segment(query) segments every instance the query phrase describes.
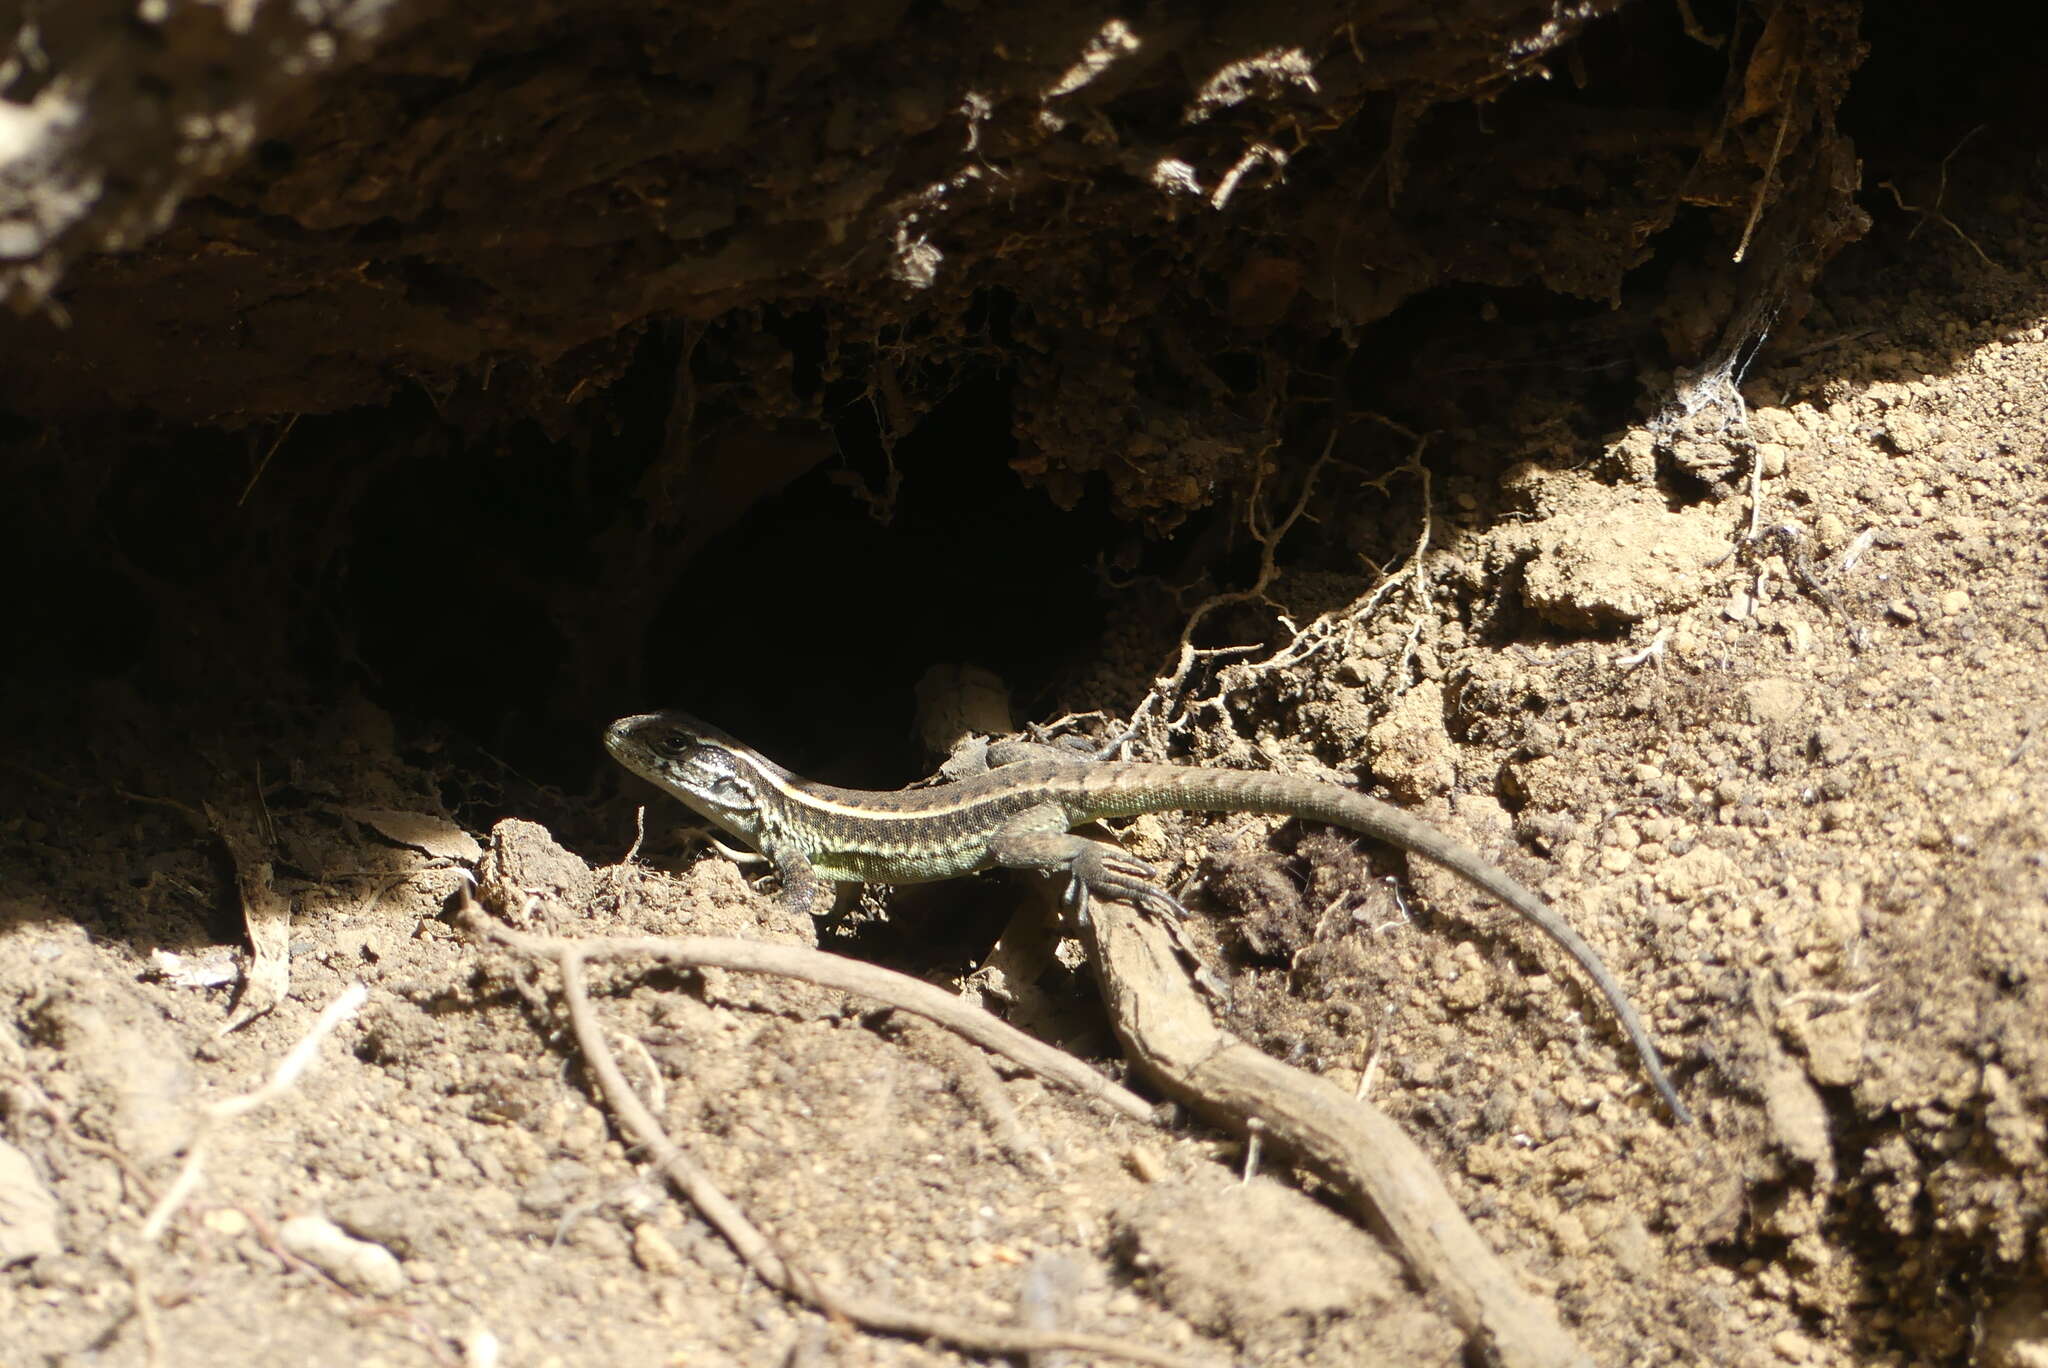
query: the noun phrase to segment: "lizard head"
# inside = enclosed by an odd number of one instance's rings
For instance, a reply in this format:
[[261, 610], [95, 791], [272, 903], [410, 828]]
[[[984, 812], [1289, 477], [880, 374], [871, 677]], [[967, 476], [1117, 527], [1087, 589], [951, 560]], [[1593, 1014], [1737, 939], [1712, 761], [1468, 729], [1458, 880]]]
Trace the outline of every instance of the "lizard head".
[[768, 785], [761, 772], [779, 769], [748, 747], [718, 729], [677, 711], [621, 717], [606, 730], [605, 745], [616, 761], [661, 788], [730, 833], [752, 842], [759, 836], [763, 821], [761, 793]]

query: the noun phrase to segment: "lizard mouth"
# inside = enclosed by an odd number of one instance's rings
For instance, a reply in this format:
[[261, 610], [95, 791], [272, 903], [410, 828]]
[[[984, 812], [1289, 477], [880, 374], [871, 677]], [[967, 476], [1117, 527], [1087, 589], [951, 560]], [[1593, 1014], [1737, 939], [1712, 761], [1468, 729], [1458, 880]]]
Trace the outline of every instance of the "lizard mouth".
[[608, 751], [615, 757], [623, 758], [623, 754], [630, 746], [630, 740], [635, 726], [645, 720], [645, 715], [635, 715], [618, 719], [610, 724], [604, 734], [604, 743]]
[[607, 750], [617, 762], [642, 777], [655, 778], [656, 753], [647, 743], [643, 729], [660, 719], [658, 714], [643, 714], [621, 718], [611, 723], [604, 733], [604, 743]]

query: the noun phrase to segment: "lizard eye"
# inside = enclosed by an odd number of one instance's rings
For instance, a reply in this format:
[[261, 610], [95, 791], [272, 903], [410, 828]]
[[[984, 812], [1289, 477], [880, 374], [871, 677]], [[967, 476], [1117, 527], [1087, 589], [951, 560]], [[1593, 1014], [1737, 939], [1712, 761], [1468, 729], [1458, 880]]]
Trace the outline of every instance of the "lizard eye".
[[672, 757], [678, 756], [690, 747], [692, 741], [686, 734], [679, 732], [665, 732], [654, 741], [654, 748], [662, 754]]

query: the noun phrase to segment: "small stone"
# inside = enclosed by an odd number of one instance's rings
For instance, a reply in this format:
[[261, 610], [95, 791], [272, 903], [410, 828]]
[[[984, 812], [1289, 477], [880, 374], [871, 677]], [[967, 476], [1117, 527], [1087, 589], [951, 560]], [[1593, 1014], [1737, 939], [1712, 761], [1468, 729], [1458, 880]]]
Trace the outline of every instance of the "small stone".
[[1441, 986], [1441, 994], [1446, 1005], [1457, 1011], [1471, 1011], [1482, 1005], [1490, 995], [1492, 984], [1483, 959], [1472, 942], [1463, 942], [1452, 952], [1460, 971]]
[[352, 1238], [325, 1217], [301, 1216], [286, 1220], [279, 1229], [279, 1241], [287, 1251], [313, 1265], [346, 1288], [364, 1295], [389, 1296], [399, 1292], [407, 1280], [399, 1261], [387, 1248], [365, 1241]]
[[239, 1209], [231, 1207], [217, 1207], [204, 1211], [199, 1221], [208, 1232], [226, 1239], [235, 1239], [247, 1233], [252, 1228], [248, 1216]]
[[1825, 1087], [1846, 1087], [1854, 1084], [1863, 1073], [1868, 1018], [1860, 1007], [1825, 1014], [1794, 1024], [1791, 1032], [1807, 1055], [1809, 1075], [1816, 1084]]
[[672, 1243], [650, 1222], [637, 1227], [634, 1232], [632, 1250], [634, 1259], [643, 1270], [653, 1274], [672, 1275], [682, 1270], [683, 1261]]
[[1787, 1328], [1773, 1336], [1771, 1343], [1773, 1350], [1786, 1361], [1795, 1363], [1807, 1361], [1812, 1355], [1812, 1341], [1802, 1332]]
[[497, 1368], [502, 1360], [502, 1346], [497, 1336], [487, 1329], [479, 1326], [472, 1329], [460, 1339], [465, 1368]]
[[1789, 721], [1801, 710], [1804, 695], [1798, 684], [1790, 679], [1775, 678], [1750, 681], [1740, 686], [1739, 692], [1751, 721], [1761, 723], [1781, 723]]
[[1169, 1176], [1161, 1155], [1150, 1146], [1135, 1143], [1124, 1154], [1124, 1163], [1129, 1172], [1140, 1181], [1149, 1184], [1160, 1182]]
[[1911, 453], [1925, 448], [1931, 441], [1931, 428], [1925, 418], [1911, 412], [1899, 411], [1887, 416], [1885, 424], [1886, 433], [1895, 449], [1901, 453]]
[[1658, 890], [1674, 901], [1688, 902], [1713, 890], [1738, 887], [1740, 870], [1732, 857], [1710, 847], [1698, 846], [1684, 855], [1663, 862], [1657, 872], [1655, 882]]

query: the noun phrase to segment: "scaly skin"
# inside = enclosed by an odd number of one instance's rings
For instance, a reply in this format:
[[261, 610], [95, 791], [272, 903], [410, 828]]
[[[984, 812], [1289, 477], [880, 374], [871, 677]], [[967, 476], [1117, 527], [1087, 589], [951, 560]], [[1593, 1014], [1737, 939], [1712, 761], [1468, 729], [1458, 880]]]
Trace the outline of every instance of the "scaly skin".
[[1692, 1122], [1628, 996], [1592, 947], [1539, 896], [1483, 857], [1398, 808], [1346, 788], [1297, 776], [1159, 764], [1056, 759], [1022, 760], [941, 786], [892, 792], [843, 789], [802, 779], [724, 733], [681, 713], [666, 712], [622, 718], [607, 731], [606, 746], [619, 762], [771, 858], [793, 906], [815, 909], [829, 880], [901, 884], [947, 879], [996, 866], [1067, 874], [1071, 899], [1083, 910], [1091, 894], [1177, 910], [1150, 867], [1113, 845], [1070, 834], [1072, 828], [1095, 820], [1177, 810], [1276, 814], [1329, 823], [1426, 857], [1501, 901], [1542, 930], [1583, 968], [1611, 1006], [1657, 1091], [1680, 1123]]

